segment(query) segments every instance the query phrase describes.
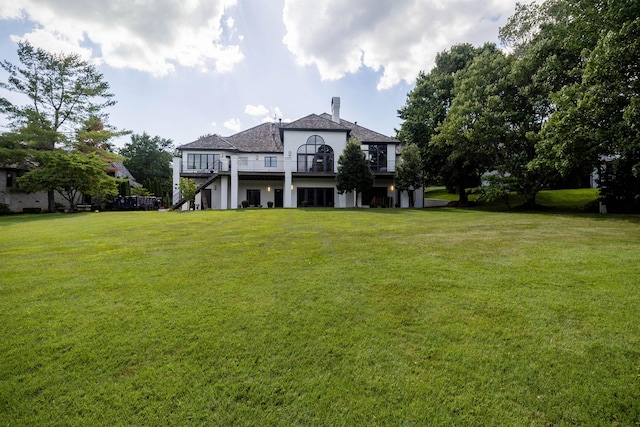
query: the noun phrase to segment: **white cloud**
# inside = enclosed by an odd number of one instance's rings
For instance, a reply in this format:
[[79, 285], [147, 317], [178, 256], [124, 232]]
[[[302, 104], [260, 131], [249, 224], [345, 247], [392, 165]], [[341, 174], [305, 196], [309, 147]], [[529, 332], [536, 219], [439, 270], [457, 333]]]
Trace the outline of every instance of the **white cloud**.
[[261, 105], [247, 105], [245, 108], [245, 113], [251, 116], [263, 116], [269, 113], [269, 111], [265, 106]]
[[235, 118], [231, 118], [223, 123], [223, 126], [228, 129], [235, 132], [239, 132], [241, 128], [241, 123], [239, 119]]
[[278, 107], [274, 107], [270, 109], [266, 108], [264, 105], [260, 104], [261, 105], [247, 105], [245, 108], [245, 113], [255, 119], [262, 117], [259, 122], [264, 123], [273, 122], [281, 119], [283, 115], [281, 109]]
[[224, 28], [233, 29], [234, 19], [224, 14], [235, 4], [237, 0], [166, 0], [148, 1], [112, 0], [21, 0], [18, 5], [14, 2], [0, 6], [0, 19], [23, 19], [34, 23], [38, 27], [31, 32], [13, 36], [14, 40], [25, 39], [37, 46], [52, 51], [74, 51], [85, 56], [91, 51], [91, 43], [98, 48], [92, 53], [98, 60], [116, 68], [130, 68], [160, 76], [166, 75], [174, 70], [176, 65], [199, 68], [205, 70], [212, 68], [219, 72], [229, 71], [244, 58], [239, 46], [223, 40], [222, 35]]
[[378, 84], [378, 89], [388, 89], [403, 80], [412, 84], [421, 69], [427, 71], [432, 68], [437, 53], [450, 48], [453, 44], [466, 42], [477, 45], [496, 40], [498, 29], [514, 11], [516, 0], [489, 0], [485, 2], [474, 0], [401, 0], [326, 0], [319, 2], [308, 0], [285, 0], [283, 19], [287, 32], [283, 41], [296, 58], [298, 65], [316, 65], [323, 80], [335, 80], [366, 67], [383, 72]]

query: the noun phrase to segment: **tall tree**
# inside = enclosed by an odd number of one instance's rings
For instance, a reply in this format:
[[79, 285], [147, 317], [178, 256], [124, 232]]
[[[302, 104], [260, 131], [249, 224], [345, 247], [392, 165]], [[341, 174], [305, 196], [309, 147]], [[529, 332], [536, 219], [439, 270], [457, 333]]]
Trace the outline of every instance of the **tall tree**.
[[421, 72], [416, 81], [416, 86], [407, 96], [407, 100], [402, 109], [398, 110], [399, 117], [404, 120], [398, 133], [397, 138], [405, 142], [416, 144], [420, 150], [424, 177], [427, 183], [436, 184], [445, 184], [450, 191], [457, 191], [459, 187], [476, 186], [479, 178], [468, 170], [452, 156], [451, 146], [432, 144], [432, 140], [439, 132], [438, 128], [446, 118], [454, 98], [454, 84], [457, 79], [457, 74], [466, 67], [477, 53], [477, 49], [469, 44], [453, 45], [450, 50], [441, 52], [437, 55], [434, 68], [428, 73]]
[[75, 138], [69, 141], [67, 145], [73, 150], [87, 154], [94, 153], [106, 159], [112, 159], [117, 158], [114, 152], [115, 148], [111, 140], [114, 137], [128, 134], [128, 131], [118, 131], [106, 125], [100, 117], [96, 116], [90, 116], [80, 124], [76, 131]]
[[164, 196], [164, 193], [171, 191], [172, 181], [172, 174], [170, 164], [173, 157], [171, 153], [173, 146], [172, 140], [162, 138], [158, 136], [152, 137], [146, 133], [141, 134], [132, 134], [130, 142], [126, 144], [118, 153], [124, 157], [123, 163], [135, 178], [140, 182], [146, 183], [151, 182], [159, 182], [162, 190], [163, 194], [154, 194], [157, 196]]
[[343, 152], [338, 159], [338, 170], [336, 176], [338, 193], [341, 194], [354, 192], [356, 199], [356, 208], [357, 202], [358, 194], [371, 189], [373, 185], [373, 176], [365, 154], [362, 150], [360, 141], [352, 137], [347, 143]]
[[523, 34], [531, 34], [517, 49], [527, 65], [526, 75], [530, 76], [529, 91], [537, 94], [541, 106], [546, 104], [547, 108], [542, 129], [536, 134], [539, 159], [533, 164], [544, 165], [550, 169], [556, 169], [566, 177], [586, 175], [606, 164], [617, 172], [603, 174], [607, 182], [602, 181], [603, 187], [616, 187], [625, 193], [629, 203], [633, 204], [636, 198], [628, 190], [636, 185], [633, 170], [638, 161], [637, 147], [639, 143], [636, 125], [637, 121], [631, 120], [639, 94], [638, 49], [638, 4], [632, 1], [590, 0], [548, 0], [541, 5], [522, 6], [501, 32], [502, 39], [512, 41]]
[[396, 186], [400, 192], [407, 191], [409, 198], [409, 206], [414, 208], [415, 190], [422, 187], [424, 182], [419, 148], [414, 144], [406, 144], [402, 150], [400, 160], [396, 168], [395, 176], [396, 182]]
[[118, 180], [106, 174], [103, 160], [94, 155], [87, 155], [80, 153], [67, 153], [60, 150], [42, 152], [40, 156], [40, 167], [33, 169], [17, 179], [20, 187], [27, 192], [35, 192], [53, 189], [69, 202], [69, 209], [74, 210], [80, 194], [104, 197], [117, 194]]
[[[58, 142], [63, 142], [78, 125], [93, 115], [100, 116], [105, 108], [114, 105], [113, 94], [109, 92], [109, 85], [95, 67], [76, 54], [54, 54], [33, 46], [27, 42], [20, 42], [17, 53], [21, 65], [15, 65], [7, 61], [0, 62], [0, 66], [8, 73], [8, 81], [0, 83], [1, 88], [26, 95], [30, 101], [26, 106], [15, 105], [3, 97], [0, 97], [0, 111], [8, 117], [15, 129], [29, 128], [38, 134], [39, 149], [53, 150]], [[48, 207], [50, 212], [55, 212], [54, 190], [49, 190]]]

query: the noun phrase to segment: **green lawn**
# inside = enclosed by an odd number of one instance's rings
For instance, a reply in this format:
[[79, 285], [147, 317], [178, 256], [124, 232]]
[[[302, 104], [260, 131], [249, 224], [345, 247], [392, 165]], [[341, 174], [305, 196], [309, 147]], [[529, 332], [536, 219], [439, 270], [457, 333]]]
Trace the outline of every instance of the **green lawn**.
[[256, 210], [167, 213], [149, 212], [0, 216], [0, 426], [179, 425], [509, 425], [640, 425], [640, 218], [632, 216], [513, 212], [503, 213], [451, 209], [405, 210], [262, 209]]
[[[544, 190], [539, 192], [536, 197], [536, 203], [542, 207], [558, 211], [582, 211], [589, 203], [597, 200], [599, 196], [599, 189], [595, 188], [585, 188], [587, 189], [549, 190]], [[455, 201], [459, 199], [458, 194], [454, 194], [448, 193], [444, 187], [429, 187], [425, 193], [425, 197]], [[489, 203], [480, 203], [479, 209], [483, 210], [498, 211], [504, 211], [508, 210], [506, 205], [502, 200]], [[512, 193], [509, 201], [512, 208], [517, 207], [524, 203], [524, 198]], [[470, 194], [468, 198], [474, 202], [478, 196], [474, 194]]]

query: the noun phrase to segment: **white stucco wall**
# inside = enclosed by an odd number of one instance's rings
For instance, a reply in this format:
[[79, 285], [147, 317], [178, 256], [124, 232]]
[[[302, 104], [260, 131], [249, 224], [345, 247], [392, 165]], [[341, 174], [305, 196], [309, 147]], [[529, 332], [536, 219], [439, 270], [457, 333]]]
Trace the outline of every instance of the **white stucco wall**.
[[316, 135], [322, 137], [326, 145], [330, 146], [333, 150], [334, 154], [334, 171], [337, 171], [338, 157], [342, 154], [347, 142], [347, 132], [311, 131], [306, 130], [302, 131], [286, 130], [284, 133], [284, 146], [285, 168], [285, 172], [297, 172], [297, 152], [300, 146], [306, 144], [309, 137]]

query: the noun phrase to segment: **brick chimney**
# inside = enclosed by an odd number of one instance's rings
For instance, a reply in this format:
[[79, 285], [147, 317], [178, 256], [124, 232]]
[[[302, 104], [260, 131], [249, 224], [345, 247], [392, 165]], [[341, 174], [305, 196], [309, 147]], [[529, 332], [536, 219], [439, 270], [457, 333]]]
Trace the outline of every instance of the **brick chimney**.
[[340, 122], [340, 97], [333, 97], [332, 100], [331, 106], [332, 116], [332, 120], [337, 123], [339, 124]]

